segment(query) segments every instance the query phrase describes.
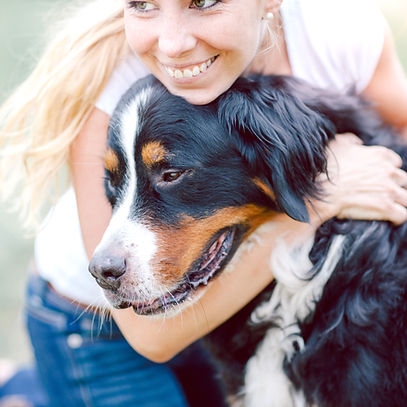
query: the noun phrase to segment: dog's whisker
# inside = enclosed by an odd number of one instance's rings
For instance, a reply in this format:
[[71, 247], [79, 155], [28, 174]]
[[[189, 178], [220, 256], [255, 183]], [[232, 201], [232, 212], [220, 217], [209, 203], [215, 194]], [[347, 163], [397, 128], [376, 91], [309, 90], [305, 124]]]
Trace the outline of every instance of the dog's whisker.
[[77, 310], [80, 309], [82, 309], [81, 310], [80, 314], [76, 317], [72, 323], [76, 323], [77, 322], [82, 318], [84, 314], [88, 313], [89, 309], [93, 308], [92, 307], [91, 305], [88, 305], [84, 308], [79, 305], [80, 304], [75, 304], [77, 305]]
[[[95, 320], [97, 316], [96, 313], [94, 313], [91, 320], [91, 338], [93, 339], [94, 330], [95, 324]], [[96, 328], [97, 336], [98, 334], [98, 329]]]

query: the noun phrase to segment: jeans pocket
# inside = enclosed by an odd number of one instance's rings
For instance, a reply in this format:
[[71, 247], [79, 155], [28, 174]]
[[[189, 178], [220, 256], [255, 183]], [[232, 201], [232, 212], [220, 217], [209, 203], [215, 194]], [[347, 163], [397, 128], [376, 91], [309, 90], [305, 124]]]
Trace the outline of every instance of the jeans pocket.
[[36, 294], [32, 294], [28, 296], [26, 301], [25, 310], [27, 316], [37, 320], [42, 323], [47, 324], [58, 329], [65, 329], [67, 325], [67, 319], [64, 313], [59, 312], [55, 310], [49, 309], [43, 302], [42, 298]]

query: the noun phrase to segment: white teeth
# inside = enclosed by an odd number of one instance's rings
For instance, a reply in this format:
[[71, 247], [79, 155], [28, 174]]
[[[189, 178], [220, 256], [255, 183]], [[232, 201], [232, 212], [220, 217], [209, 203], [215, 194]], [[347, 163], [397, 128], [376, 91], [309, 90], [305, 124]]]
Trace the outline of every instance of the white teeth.
[[215, 56], [207, 61], [199, 65], [195, 66], [191, 69], [185, 69], [183, 70], [179, 69], [175, 69], [175, 70], [169, 67], [165, 66], [165, 68], [168, 73], [170, 77], [178, 79], [185, 78], [189, 78], [197, 76], [201, 73], [205, 72], [213, 62], [215, 60]]
[[193, 74], [191, 70], [187, 69], [186, 68], [183, 72], [183, 76], [189, 78], [193, 76]]

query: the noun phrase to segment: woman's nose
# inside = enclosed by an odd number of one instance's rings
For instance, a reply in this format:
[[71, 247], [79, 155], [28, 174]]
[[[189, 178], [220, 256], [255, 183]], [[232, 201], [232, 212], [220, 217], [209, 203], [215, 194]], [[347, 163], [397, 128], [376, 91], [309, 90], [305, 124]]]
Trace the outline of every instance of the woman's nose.
[[180, 56], [191, 50], [196, 46], [197, 40], [196, 38], [188, 27], [188, 24], [183, 24], [183, 22], [175, 19], [167, 20], [161, 28], [158, 43], [160, 51], [169, 58], [175, 58]]

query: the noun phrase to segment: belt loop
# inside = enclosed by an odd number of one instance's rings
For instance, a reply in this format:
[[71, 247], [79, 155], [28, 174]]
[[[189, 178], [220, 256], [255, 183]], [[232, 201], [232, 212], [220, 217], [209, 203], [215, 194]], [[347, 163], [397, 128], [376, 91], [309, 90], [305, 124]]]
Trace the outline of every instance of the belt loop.
[[28, 289], [27, 287], [28, 295], [28, 301], [33, 305], [42, 305], [48, 288], [47, 283], [42, 277], [35, 273], [31, 273], [29, 278]]

